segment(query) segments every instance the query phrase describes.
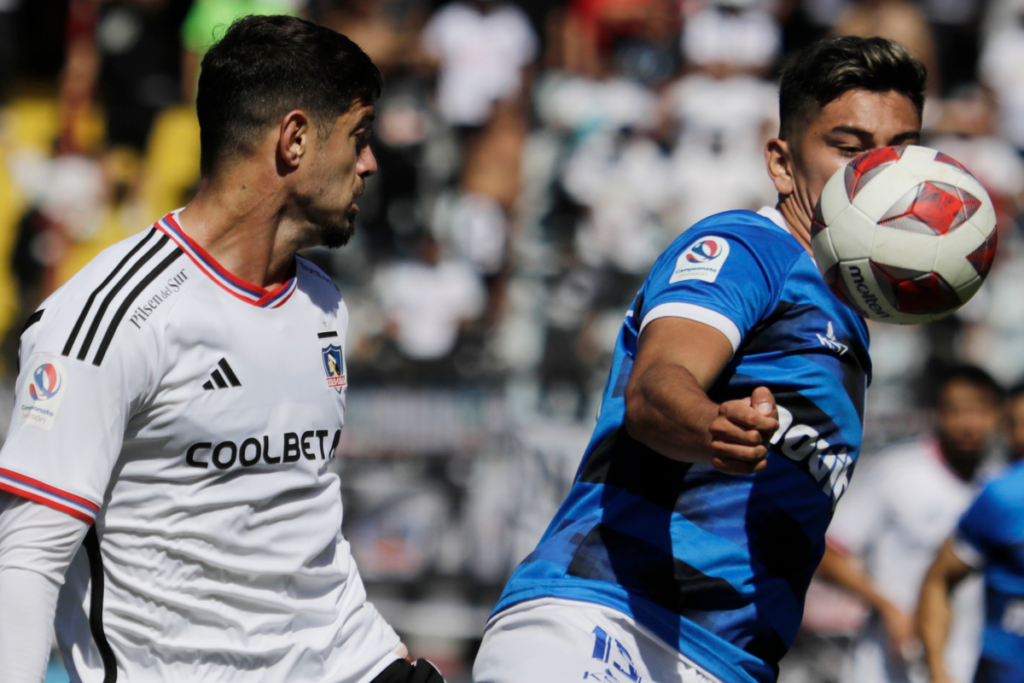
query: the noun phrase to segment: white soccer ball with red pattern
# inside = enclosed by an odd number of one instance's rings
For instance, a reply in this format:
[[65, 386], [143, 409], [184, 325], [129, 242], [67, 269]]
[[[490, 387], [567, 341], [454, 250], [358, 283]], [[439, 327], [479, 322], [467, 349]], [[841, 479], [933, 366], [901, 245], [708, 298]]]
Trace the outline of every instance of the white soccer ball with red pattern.
[[823, 190], [812, 225], [812, 245], [817, 265], [830, 288], [844, 303], [871, 320], [902, 324], [922, 323], [947, 316], [968, 301], [980, 288], [991, 267], [996, 248], [996, 215], [988, 194], [966, 168], [945, 154], [920, 146], [879, 147], [859, 156], [830, 178]]

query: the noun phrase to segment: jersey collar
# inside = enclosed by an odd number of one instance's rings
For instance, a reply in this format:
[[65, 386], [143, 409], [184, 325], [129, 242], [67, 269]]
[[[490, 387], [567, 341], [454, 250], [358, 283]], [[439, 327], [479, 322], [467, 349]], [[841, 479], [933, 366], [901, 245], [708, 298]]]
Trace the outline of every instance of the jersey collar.
[[297, 283], [297, 275], [273, 290], [268, 290], [240, 279], [233, 275], [224, 268], [200, 246], [183, 232], [177, 220], [180, 209], [167, 214], [154, 225], [173, 240], [207, 276], [223, 289], [237, 298], [262, 308], [277, 308], [284, 304], [296, 289]]
[[[770, 220], [778, 227], [795, 239], [783, 216], [775, 207], [765, 206], [755, 213]], [[808, 254], [816, 265], [816, 260], [812, 252]], [[800, 247], [803, 248], [802, 242]]]
[[792, 234], [782, 214], [774, 207], [764, 206], [759, 211], [758, 209], [757, 214], [770, 220], [783, 230], [789, 234]]

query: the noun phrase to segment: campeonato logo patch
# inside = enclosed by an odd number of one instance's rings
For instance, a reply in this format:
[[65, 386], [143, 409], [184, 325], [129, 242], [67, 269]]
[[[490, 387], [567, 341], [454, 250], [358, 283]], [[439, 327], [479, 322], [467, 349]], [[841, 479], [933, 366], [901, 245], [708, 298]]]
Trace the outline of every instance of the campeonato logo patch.
[[36, 368], [33, 374], [33, 379], [29, 387], [29, 392], [32, 399], [36, 401], [47, 400], [53, 398], [60, 391], [63, 383], [59, 373], [53, 363], [44, 363]]
[[67, 388], [67, 378], [64, 368], [56, 358], [38, 363], [28, 376], [25, 387], [21, 394], [17, 411], [19, 423], [25, 423], [49, 431], [52, 427]]
[[675, 269], [670, 279], [670, 283], [688, 280], [700, 280], [713, 283], [729, 255], [729, 243], [723, 238], [715, 236], [702, 238], [692, 244], [679, 256]]

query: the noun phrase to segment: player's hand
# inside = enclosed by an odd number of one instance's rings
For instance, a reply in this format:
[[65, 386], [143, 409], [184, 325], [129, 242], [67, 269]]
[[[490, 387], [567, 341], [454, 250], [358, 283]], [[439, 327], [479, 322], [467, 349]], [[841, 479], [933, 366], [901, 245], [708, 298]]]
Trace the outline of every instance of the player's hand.
[[713, 466], [726, 474], [749, 474], [762, 471], [767, 465], [766, 458], [770, 441], [779, 425], [777, 408], [774, 397], [766, 387], [757, 387], [749, 398], [725, 402], [719, 406], [719, 414], [711, 424], [709, 429], [712, 436]]
[[912, 618], [893, 604], [889, 603], [878, 611], [888, 639], [888, 644], [892, 652], [900, 656], [906, 661], [911, 661], [919, 658], [921, 651], [921, 646], [915, 635], [915, 628]]

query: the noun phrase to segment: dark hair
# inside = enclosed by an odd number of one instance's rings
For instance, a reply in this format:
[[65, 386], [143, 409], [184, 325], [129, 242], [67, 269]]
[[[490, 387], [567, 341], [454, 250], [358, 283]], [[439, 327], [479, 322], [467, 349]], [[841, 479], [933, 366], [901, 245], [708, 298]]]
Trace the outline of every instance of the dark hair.
[[1007, 397], [1011, 399], [1015, 399], [1023, 395], [1024, 395], [1024, 380], [1016, 384], [1010, 388], [1007, 392]]
[[297, 109], [305, 112], [323, 137], [329, 136], [335, 120], [357, 102], [370, 104], [379, 98], [383, 87], [382, 75], [370, 59], [354, 42], [339, 33], [305, 20], [288, 16], [249, 16], [238, 20], [228, 29], [223, 38], [208, 51], [202, 62], [196, 104], [201, 133], [201, 168], [205, 175], [221, 160], [252, 154], [260, 138], [289, 111]]
[[812, 44], [794, 56], [783, 71], [780, 84], [780, 138], [788, 139], [809, 122], [813, 115], [849, 90], [860, 89], [876, 92], [894, 91], [909, 98], [920, 117], [923, 110], [926, 70], [923, 64], [912, 56], [903, 46], [883, 38], [863, 38], [851, 36], [836, 36], [822, 39]]
[[1001, 402], [1005, 395], [1005, 390], [989, 373], [977, 366], [965, 364], [957, 364], [945, 368], [938, 377], [936, 398], [952, 383], [959, 382], [967, 384], [977, 388], [989, 391], [997, 403]]

